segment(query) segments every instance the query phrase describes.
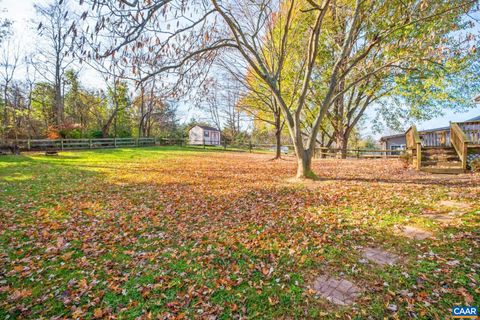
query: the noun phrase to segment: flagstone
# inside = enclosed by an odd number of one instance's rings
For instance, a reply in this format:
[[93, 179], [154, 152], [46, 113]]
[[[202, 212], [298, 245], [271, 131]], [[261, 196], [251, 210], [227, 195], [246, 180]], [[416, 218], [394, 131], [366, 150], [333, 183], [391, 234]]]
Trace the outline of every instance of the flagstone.
[[471, 205], [467, 203], [458, 201], [450, 200], [444, 200], [437, 203], [441, 206], [459, 209], [467, 209], [471, 208]]
[[442, 223], [447, 224], [451, 222], [457, 217], [461, 214], [459, 212], [451, 211], [453, 212], [445, 213], [433, 213], [425, 214], [424, 216], [428, 218], [436, 221]]
[[398, 261], [400, 257], [399, 256], [392, 253], [390, 253], [380, 248], [365, 248], [361, 251], [363, 251], [362, 256], [367, 259], [377, 264], [382, 265], [394, 265]]
[[337, 278], [326, 276], [320, 276], [316, 278], [313, 284], [313, 288], [320, 296], [333, 303], [339, 305], [343, 306], [353, 304], [358, 297], [361, 293], [361, 289], [353, 283], [345, 279]]
[[429, 231], [413, 226], [404, 226], [400, 228], [403, 234], [403, 235], [409, 238], [416, 240], [423, 240], [433, 236], [433, 235], [434, 234]]

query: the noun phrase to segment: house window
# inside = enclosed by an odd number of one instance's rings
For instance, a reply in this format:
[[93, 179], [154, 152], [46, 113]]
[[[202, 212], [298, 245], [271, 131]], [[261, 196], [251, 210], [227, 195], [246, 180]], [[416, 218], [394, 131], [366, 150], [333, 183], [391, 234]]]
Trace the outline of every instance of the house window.
[[209, 131], [204, 131], [204, 137], [209, 137]]

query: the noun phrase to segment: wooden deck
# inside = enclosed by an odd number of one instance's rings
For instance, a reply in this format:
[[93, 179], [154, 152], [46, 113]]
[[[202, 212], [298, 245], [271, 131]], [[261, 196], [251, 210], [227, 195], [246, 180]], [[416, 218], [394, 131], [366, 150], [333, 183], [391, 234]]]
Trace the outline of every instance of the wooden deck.
[[442, 130], [419, 133], [414, 125], [406, 131], [407, 152], [411, 155], [413, 165], [419, 170], [432, 173], [439, 173], [452, 174], [465, 172], [468, 168], [469, 164], [473, 159], [480, 158], [480, 121], [473, 121], [475, 122], [450, 123], [450, 130]]

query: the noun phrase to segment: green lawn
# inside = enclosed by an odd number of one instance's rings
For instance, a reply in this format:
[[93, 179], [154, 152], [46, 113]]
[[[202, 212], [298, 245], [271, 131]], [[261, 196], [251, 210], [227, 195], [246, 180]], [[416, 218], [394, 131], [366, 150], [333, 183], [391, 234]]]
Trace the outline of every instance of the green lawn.
[[[270, 162], [271, 155], [171, 147], [62, 152], [57, 158], [37, 154], [0, 157], [0, 318], [112, 318], [131, 319], [142, 316], [156, 318], [319, 318], [326, 319], [347, 318], [364, 319], [397, 318], [448, 319], [452, 305], [480, 305], [480, 200], [480, 179], [479, 175], [433, 176], [405, 169], [397, 160], [317, 160], [314, 169], [323, 179], [317, 182], [302, 183], [288, 179], [296, 173], [293, 158]], [[310, 286], [318, 275], [328, 275], [348, 279], [362, 288], [363, 292], [354, 305], [339, 307], [318, 296]], [[380, 247], [401, 257], [396, 265], [383, 267], [361, 261], [360, 247]], [[409, 239], [395, 230], [404, 225], [416, 226], [433, 233], [434, 237], [422, 241]], [[457, 217], [447, 224], [432, 219], [430, 215], [452, 213]]]

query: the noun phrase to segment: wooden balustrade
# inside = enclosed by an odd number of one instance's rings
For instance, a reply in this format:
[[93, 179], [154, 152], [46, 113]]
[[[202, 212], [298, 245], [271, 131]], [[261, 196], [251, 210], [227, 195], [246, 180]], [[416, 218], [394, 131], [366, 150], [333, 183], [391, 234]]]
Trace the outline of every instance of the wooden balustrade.
[[471, 144], [476, 145], [480, 145], [480, 121], [472, 121], [468, 122], [458, 123], [459, 127], [460, 127], [467, 137]]
[[465, 171], [467, 168], [467, 161], [468, 149], [468, 145], [470, 142], [468, 138], [460, 126], [456, 123], [451, 123], [451, 143], [459, 156], [461, 160], [462, 164], [462, 167]]
[[422, 160], [422, 155], [421, 151], [422, 145], [420, 137], [418, 132], [416, 126], [413, 125], [407, 130], [406, 135], [406, 139], [407, 149], [413, 154], [415, 151], [415, 156], [414, 158], [416, 163], [415, 164], [417, 169], [420, 169]]
[[449, 147], [451, 146], [450, 139], [450, 134], [449, 130], [437, 130], [439, 131], [421, 132], [419, 134], [421, 138], [422, 144], [423, 147]]

